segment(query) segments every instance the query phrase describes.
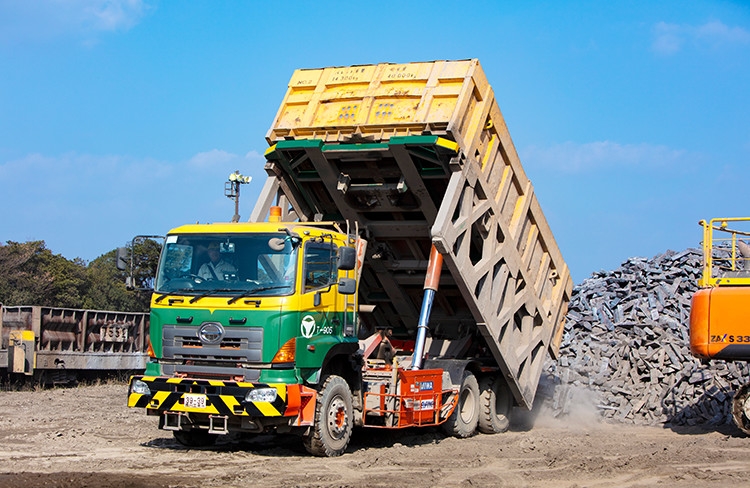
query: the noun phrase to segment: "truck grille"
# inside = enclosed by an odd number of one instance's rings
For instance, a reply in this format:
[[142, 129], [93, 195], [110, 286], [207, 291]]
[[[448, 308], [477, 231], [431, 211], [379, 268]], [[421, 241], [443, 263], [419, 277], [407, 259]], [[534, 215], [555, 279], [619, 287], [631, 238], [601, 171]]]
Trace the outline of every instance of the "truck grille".
[[246, 381], [256, 381], [259, 376], [259, 369], [249, 369], [237, 367], [237, 363], [260, 363], [263, 343], [263, 329], [256, 327], [226, 327], [224, 336], [220, 343], [212, 345], [204, 345], [197, 336], [198, 328], [194, 326], [165, 325], [163, 329], [163, 359], [182, 361], [187, 364], [162, 364], [163, 374], [172, 375], [179, 372], [199, 377], [229, 377], [244, 376]]

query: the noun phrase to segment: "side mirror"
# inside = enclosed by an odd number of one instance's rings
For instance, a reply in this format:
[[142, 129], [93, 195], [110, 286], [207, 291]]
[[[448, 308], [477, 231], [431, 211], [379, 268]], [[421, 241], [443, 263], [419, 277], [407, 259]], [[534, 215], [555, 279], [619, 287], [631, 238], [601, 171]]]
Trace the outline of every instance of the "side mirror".
[[[116, 255], [117, 269], [129, 272], [126, 278], [126, 286], [127, 290], [153, 291], [155, 280], [155, 272], [160, 253], [164, 246], [165, 239], [163, 236], [147, 235], [140, 235], [133, 238], [129, 247], [123, 248], [118, 248]], [[155, 240], [160, 238], [162, 242]]]
[[349, 247], [339, 247], [338, 252], [338, 261], [337, 268], [344, 271], [353, 270], [356, 264], [356, 249]]
[[356, 293], [356, 280], [352, 278], [340, 278], [338, 285], [338, 290], [340, 294], [347, 295], [352, 295]]
[[130, 253], [126, 247], [118, 247], [116, 253], [116, 266], [118, 270], [123, 271], [128, 270], [130, 263]]

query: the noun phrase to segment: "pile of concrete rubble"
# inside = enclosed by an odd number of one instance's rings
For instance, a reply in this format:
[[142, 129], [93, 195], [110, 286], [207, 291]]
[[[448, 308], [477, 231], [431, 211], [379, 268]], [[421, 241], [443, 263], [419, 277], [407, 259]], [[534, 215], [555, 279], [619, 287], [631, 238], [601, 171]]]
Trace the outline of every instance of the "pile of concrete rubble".
[[731, 424], [731, 399], [735, 390], [750, 379], [747, 364], [715, 361], [705, 364], [689, 355], [689, 318], [691, 297], [698, 288], [696, 283], [701, 271], [701, 253], [694, 248], [677, 253], [670, 251], [650, 259], [631, 258], [614, 271], [596, 273], [574, 288], [558, 362], [547, 361], [545, 383], [556, 385], [548, 401], [554, 416], [563, 416], [576, 410], [583, 401], [592, 402], [601, 415], [607, 420], [646, 425], [668, 424], [672, 425]]

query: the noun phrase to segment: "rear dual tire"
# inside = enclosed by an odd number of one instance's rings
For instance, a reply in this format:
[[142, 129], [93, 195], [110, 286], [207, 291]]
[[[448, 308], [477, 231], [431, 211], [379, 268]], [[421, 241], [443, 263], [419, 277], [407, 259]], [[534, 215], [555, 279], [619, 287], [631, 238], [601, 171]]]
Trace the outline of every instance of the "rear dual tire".
[[475, 433], [479, 420], [479, 401], [480, 395], [479, 386], [476, 377], [469, 371], [464, 371], [460, 388], [458, 394], [457, 403], [452, 413], [448, 419], [443, 425], [443, 430], [447, 435], [462, 438], [469, 437]]
[[477, 431], [486, 434], [493, 434], [506, 432], [510, 424], [509, 418], [513, 404], [513, 397], [502, 375], [494, 376], [483, 376], [479, 382], [471, 371], [464, 371], [456, 405], [452, 414], [443, 425], [444, 432], [448, 435], [461, 438], [469, 437]]
[[510, 424], [510, 415], [513, 404], [513, 398], [505, 380], [501, 375], [496, 376], [487, 376], [482, 378], [479, 384], [480, 392], [480, 413], [478, 427], [479, 431], [485, 434], [493, 434], [506, 432], [509, 428]]

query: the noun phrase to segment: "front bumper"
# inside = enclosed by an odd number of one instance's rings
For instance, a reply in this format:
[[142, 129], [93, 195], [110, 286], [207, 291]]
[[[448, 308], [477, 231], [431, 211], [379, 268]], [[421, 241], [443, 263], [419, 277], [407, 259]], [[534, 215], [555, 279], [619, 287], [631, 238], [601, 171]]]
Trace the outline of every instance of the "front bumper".
[[[205, 414], [209, 416], [262, 418], [278, 418], [285, 417], [289, 419], [288, 425], [297, 426], [305, 426], [312, 425], [316, 398], [316, 391], [303, 385], [295, 384], [266, 384], [230, 381], [152, 376], [131, 376], [128, 398], [128, 407], [144, 408], [151, 414], [179, 413], [194, 414]], [[271, 388], [276, 390], [276, 398], [272, 401], [247, 401], [246, 396], [250, 391], [261, 388], [266, 389]], [[194, 396], [205, 396], [205, 407], [186, 406], [185, 395]], [[151, 394], [133, 392], [133, 383], [137, 379], [148, 385]]]

